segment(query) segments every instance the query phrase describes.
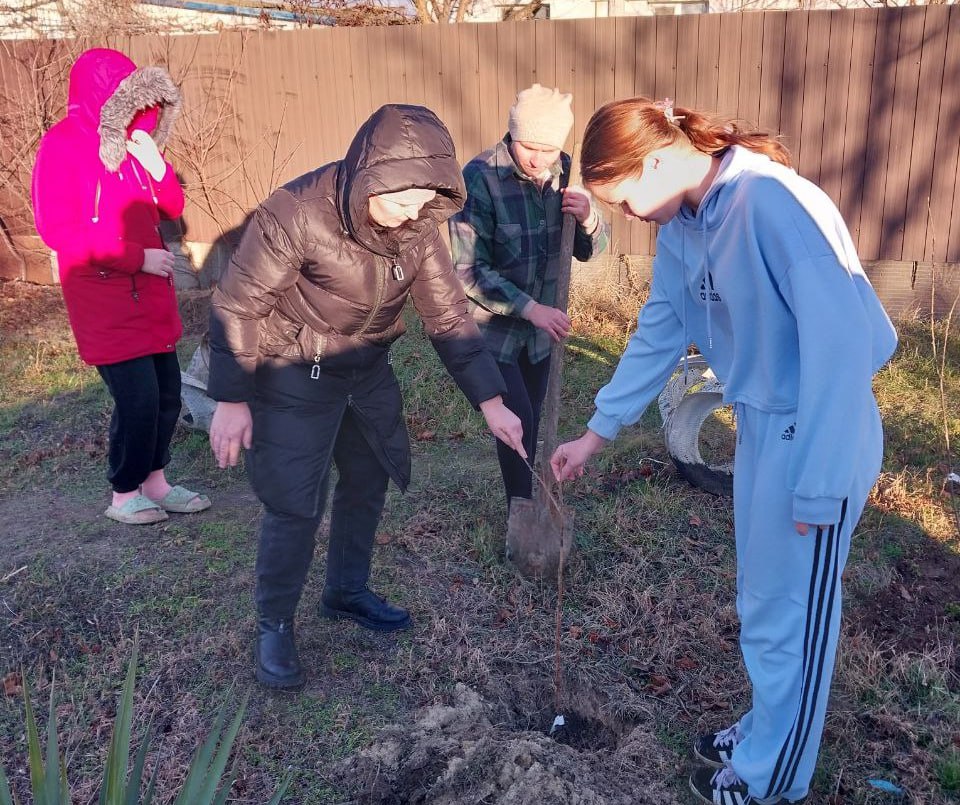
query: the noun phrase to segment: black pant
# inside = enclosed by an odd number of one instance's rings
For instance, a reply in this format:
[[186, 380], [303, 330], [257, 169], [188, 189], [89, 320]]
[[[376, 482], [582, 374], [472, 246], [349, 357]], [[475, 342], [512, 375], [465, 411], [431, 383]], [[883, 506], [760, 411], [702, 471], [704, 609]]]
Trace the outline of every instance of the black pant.
[[116, 493], [135, 491], [151, 473], [166, 466], [170, 460], [169, 447], [181, 409], [181, 379], [179, 362], [174, 352], [152, 355], [96, 367], [115, 402], [110, 427], [109, 462], [108, 479]]
[[[327, 563], [326, 588], [350, 591], [363, 589], [367, 584], [376, 530], [384, 505], [389, 476], [361, 431], [353, 411], [348, 407], [340, 424], [333, 450], [333, 457], [339, 476], [333, 495]], [[329, 457], [319, 491], [319, 508], [314, 516], [305, 517], [279, 511], [266, 505], [260, 532], [256, 568], [257, 583], [256, 600], [260, 616], [270, 618], [293, 618], [313, 555], [317, 530], [323, 514], [329, 477]]]
[[[549, 358], [531, 364], [525, 348], [520, 354], [516, 363], [497, 363], [507, 387], [504, 403], [521, 421], [523, 429], [523, 442], [530, 466], [534, 464], [541, 411], [548, 383], [550, 362]], [[497, 439], [497, 453], [503, 479], [508, 505], [511, 497], [532, 498], [532, 478], [530, 469], [518, 453]]]

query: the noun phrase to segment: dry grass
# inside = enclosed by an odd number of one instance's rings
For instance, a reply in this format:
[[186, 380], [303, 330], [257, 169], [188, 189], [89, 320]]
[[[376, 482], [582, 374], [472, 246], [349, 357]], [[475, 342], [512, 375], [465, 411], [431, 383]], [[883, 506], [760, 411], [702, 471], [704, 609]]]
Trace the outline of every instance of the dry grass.
[[591, 339], [611, 342], [621, 349], [636, 326], [637, 313], [649, 294], [649, 270], [644, 268], [643, 262], [625, 255], [608, 258], [612, 263], [601, 271], [594, 268], [589, 269], [589, 279], [575, 280], [568, 309], [576, 332], [588, 333]]

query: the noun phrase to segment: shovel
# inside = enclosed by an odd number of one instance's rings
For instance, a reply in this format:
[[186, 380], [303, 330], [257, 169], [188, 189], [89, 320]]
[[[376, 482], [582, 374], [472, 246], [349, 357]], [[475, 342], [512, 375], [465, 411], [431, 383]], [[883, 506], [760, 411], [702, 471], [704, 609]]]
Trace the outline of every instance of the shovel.
[[[506, 557], [525, 576], [535, 578], [557, 578], [571, 550], [573, 531], [573, 512], [561, 503], [559, 486], [553, 476], [550, 459], [557, 445], [557, 441], [564, 342], [553, 343], [550, 358], [550, 367], [542, 419], [542, 444], [534, 475], [535, 488], [532, 499], [512, 498], [507, 526]], [[560, 253], [547, 269], [556, 279], [556, 307], [565, 312], [568, 303], [570, 276], [576, 221], [572, 214], [564, 214], [562, 224]]]

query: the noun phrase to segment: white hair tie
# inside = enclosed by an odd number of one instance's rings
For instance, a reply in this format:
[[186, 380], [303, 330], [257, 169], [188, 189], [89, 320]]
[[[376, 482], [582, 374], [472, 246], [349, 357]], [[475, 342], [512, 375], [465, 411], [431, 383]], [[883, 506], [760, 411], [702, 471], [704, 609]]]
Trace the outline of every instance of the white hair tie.
[[679, 126], [679, 123], [685, 119], [685, 116], [678, 116], [674, 114], [674, 109], [673, 100], [669, 98], [665, 98], [664, 100], [656, 102], [654, 105], [658, 110], [662, 111], [669, 123]]

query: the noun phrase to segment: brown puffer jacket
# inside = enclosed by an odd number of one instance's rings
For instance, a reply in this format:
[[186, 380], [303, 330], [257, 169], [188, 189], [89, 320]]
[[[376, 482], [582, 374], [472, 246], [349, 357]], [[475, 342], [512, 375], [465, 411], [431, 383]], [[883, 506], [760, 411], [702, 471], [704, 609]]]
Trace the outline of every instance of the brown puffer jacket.
[[[252, 401], [256, 366], [264, 360], [313, 365], [332, 372], [372, 367], [404, 330], [401, 314], [408, 294], [420, 315], [426, 331], [448, 371], [474, 406], [503, 392], [503, 381], [467, 309], [467, 301], [437, 227], [464, 205], [465, 190], [452, 139], [440, 120], [427, 108], [409, 105], [386, 105], [373, 114], [357, 133], [345, 158], [304, 175], [274, 192], [254, 213], [212, 299], [210, 397], [220, 401]], [[438, 196], [424, 208], [419, 219], [392, 230], [375, 226], [368, 220], [368, 197], [417, 187], [435, 190]]]

